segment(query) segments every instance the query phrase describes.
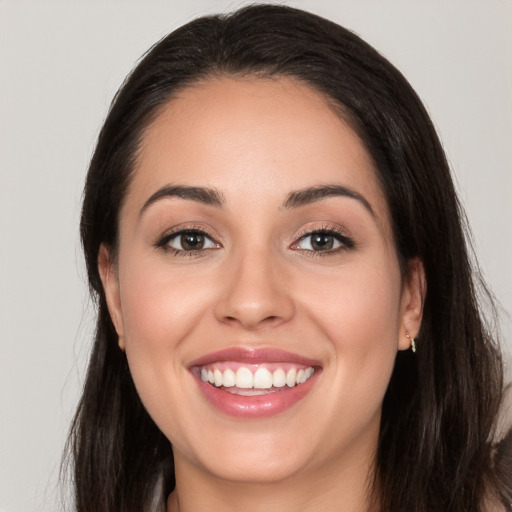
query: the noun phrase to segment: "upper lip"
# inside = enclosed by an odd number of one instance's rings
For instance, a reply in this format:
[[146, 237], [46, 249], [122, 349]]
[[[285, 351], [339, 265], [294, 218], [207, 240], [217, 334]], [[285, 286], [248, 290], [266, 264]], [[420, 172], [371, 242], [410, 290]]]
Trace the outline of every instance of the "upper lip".
[[289, 362], [307, 366], [321, 366], [319, 361], [315, 360], [293, 353], [284, 350], [273, 348], [252, 348], [237, 346], [213, 352], [200, 357], [191, 362], [189, 367], [202, 366], [216, 362], [223, 361], [234, 361], [247, 364], [256, 364], [272, 362]]

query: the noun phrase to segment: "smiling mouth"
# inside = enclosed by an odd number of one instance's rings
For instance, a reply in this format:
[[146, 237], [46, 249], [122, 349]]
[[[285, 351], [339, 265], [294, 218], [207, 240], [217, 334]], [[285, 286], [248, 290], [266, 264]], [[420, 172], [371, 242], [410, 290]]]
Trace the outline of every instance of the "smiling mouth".
[[282, 391], [303, 384], [312, 377], [315, 372], [314, 367], [310, 366], [297, 365], [292, 363], [282, 363], [244, 364], [225, 361], [225, 362], [197, 367], [195, 370], [200, 377], [202, 381], [229, 393], [245, 396], [255, 396]]
[[212, 407], [224, 415], [243, 420], [254, 420], [267, 418], [282, 413], [300, 403], [314, 388], [322, 373], [322, 367], [320, 362], [289, 352], [273, 348], [259, 348], [233, 347], [205, 355], [190, 364], [189, 369], [195, 379], [200, 393]]

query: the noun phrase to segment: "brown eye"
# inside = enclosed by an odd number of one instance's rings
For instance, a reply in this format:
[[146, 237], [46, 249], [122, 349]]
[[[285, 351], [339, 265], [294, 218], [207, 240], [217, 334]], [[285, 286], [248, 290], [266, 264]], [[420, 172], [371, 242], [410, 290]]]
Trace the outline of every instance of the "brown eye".
[[166, 236], [155, 245], [164, 249], [172, 251], [176, 253], [182, 252], [187, 253], [196, 251], [199, 252], [205, 250], [218, 248], [221, 247], [208, 236], [202, 232], [197, 230], [183, 230]]
[[340, 232], [332, 230], [323, 230], [314, 231], [302, 236], [296, 243], [291, 246], [292, 249], [297, 250], [308, 251], [312, 253], [323, 253], [321, 252], [332, 254], [342, 250], [349, 250], [355, 247], [354, 241], [346, 235]]
[[185, 233], [180, 236], [181, 249], [189, 251], [192, 250], [199, 250], [204, 248], [205, 242], [205, 237], [200, 233], [192, 232], [190, 233]]
[[313, 250], [318, 251], [329, 250], [333, 248], [334, 244], [334, 236], [329, 234], [323, 233], [316, 233], [311, 236], [311, 246]]

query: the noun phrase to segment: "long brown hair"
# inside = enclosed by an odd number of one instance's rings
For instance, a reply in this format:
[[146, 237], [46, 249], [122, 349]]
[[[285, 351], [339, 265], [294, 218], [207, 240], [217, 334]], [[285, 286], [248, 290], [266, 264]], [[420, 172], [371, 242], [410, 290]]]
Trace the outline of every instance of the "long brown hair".
[[91, 291], [98, 308], [97, 329], [83, 393], [72, 427], [69, 443], [73, 458], [76, 507], [78, 512], [140, 512], [146, 510], [157, 480], [164, 478], [166, 493], [174, 487], [172, 447], [143, 408], [133, 384], [124, 353], [118, 348], [96, 264], [101, 242], [116, 250], [119, 210], [129, 183], [144, 129], [178, 90], [212, 75], [289, 76], [304, 82], [327, 97], [358, 134], [372, 157], [390, 208], [397, 250], [404, 269], [409, 258], [418, 257], [424, 264], [428, 286], [422, 326], [417, 341], [417, 353], [399, 352], [384, 403], [374, 486], [382, 512], [482, 511], [485, 495], [503, 492], [491, 459], [493, 431], [502, 393], [502, 364], [499, 349], [484, 322], [479, 303], [487, 296], [472, 268], [463, 229], [464, 217], [456, 196], [444, 152], [424, 106], [400, 72], [357, 35], [323, 18], [289, 7], [256, 4], [228, 15], [203, 17], [185, 25], [160, 41], [148, 52], [118, 91], [100, 134], [87, 176], [81, 222], [81, 234]]

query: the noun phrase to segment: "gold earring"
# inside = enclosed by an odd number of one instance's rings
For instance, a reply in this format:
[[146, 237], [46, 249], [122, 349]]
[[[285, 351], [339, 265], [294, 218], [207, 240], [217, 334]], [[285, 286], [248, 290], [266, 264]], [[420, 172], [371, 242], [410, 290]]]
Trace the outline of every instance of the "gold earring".
[[407, 330], [406, 332], [406, 336], [409, 341], [410, 341], [411, 345], [411, 349], [414, 354], [416, 352], [416, 348], [415, 339], [411, 337], [410, 333]]

